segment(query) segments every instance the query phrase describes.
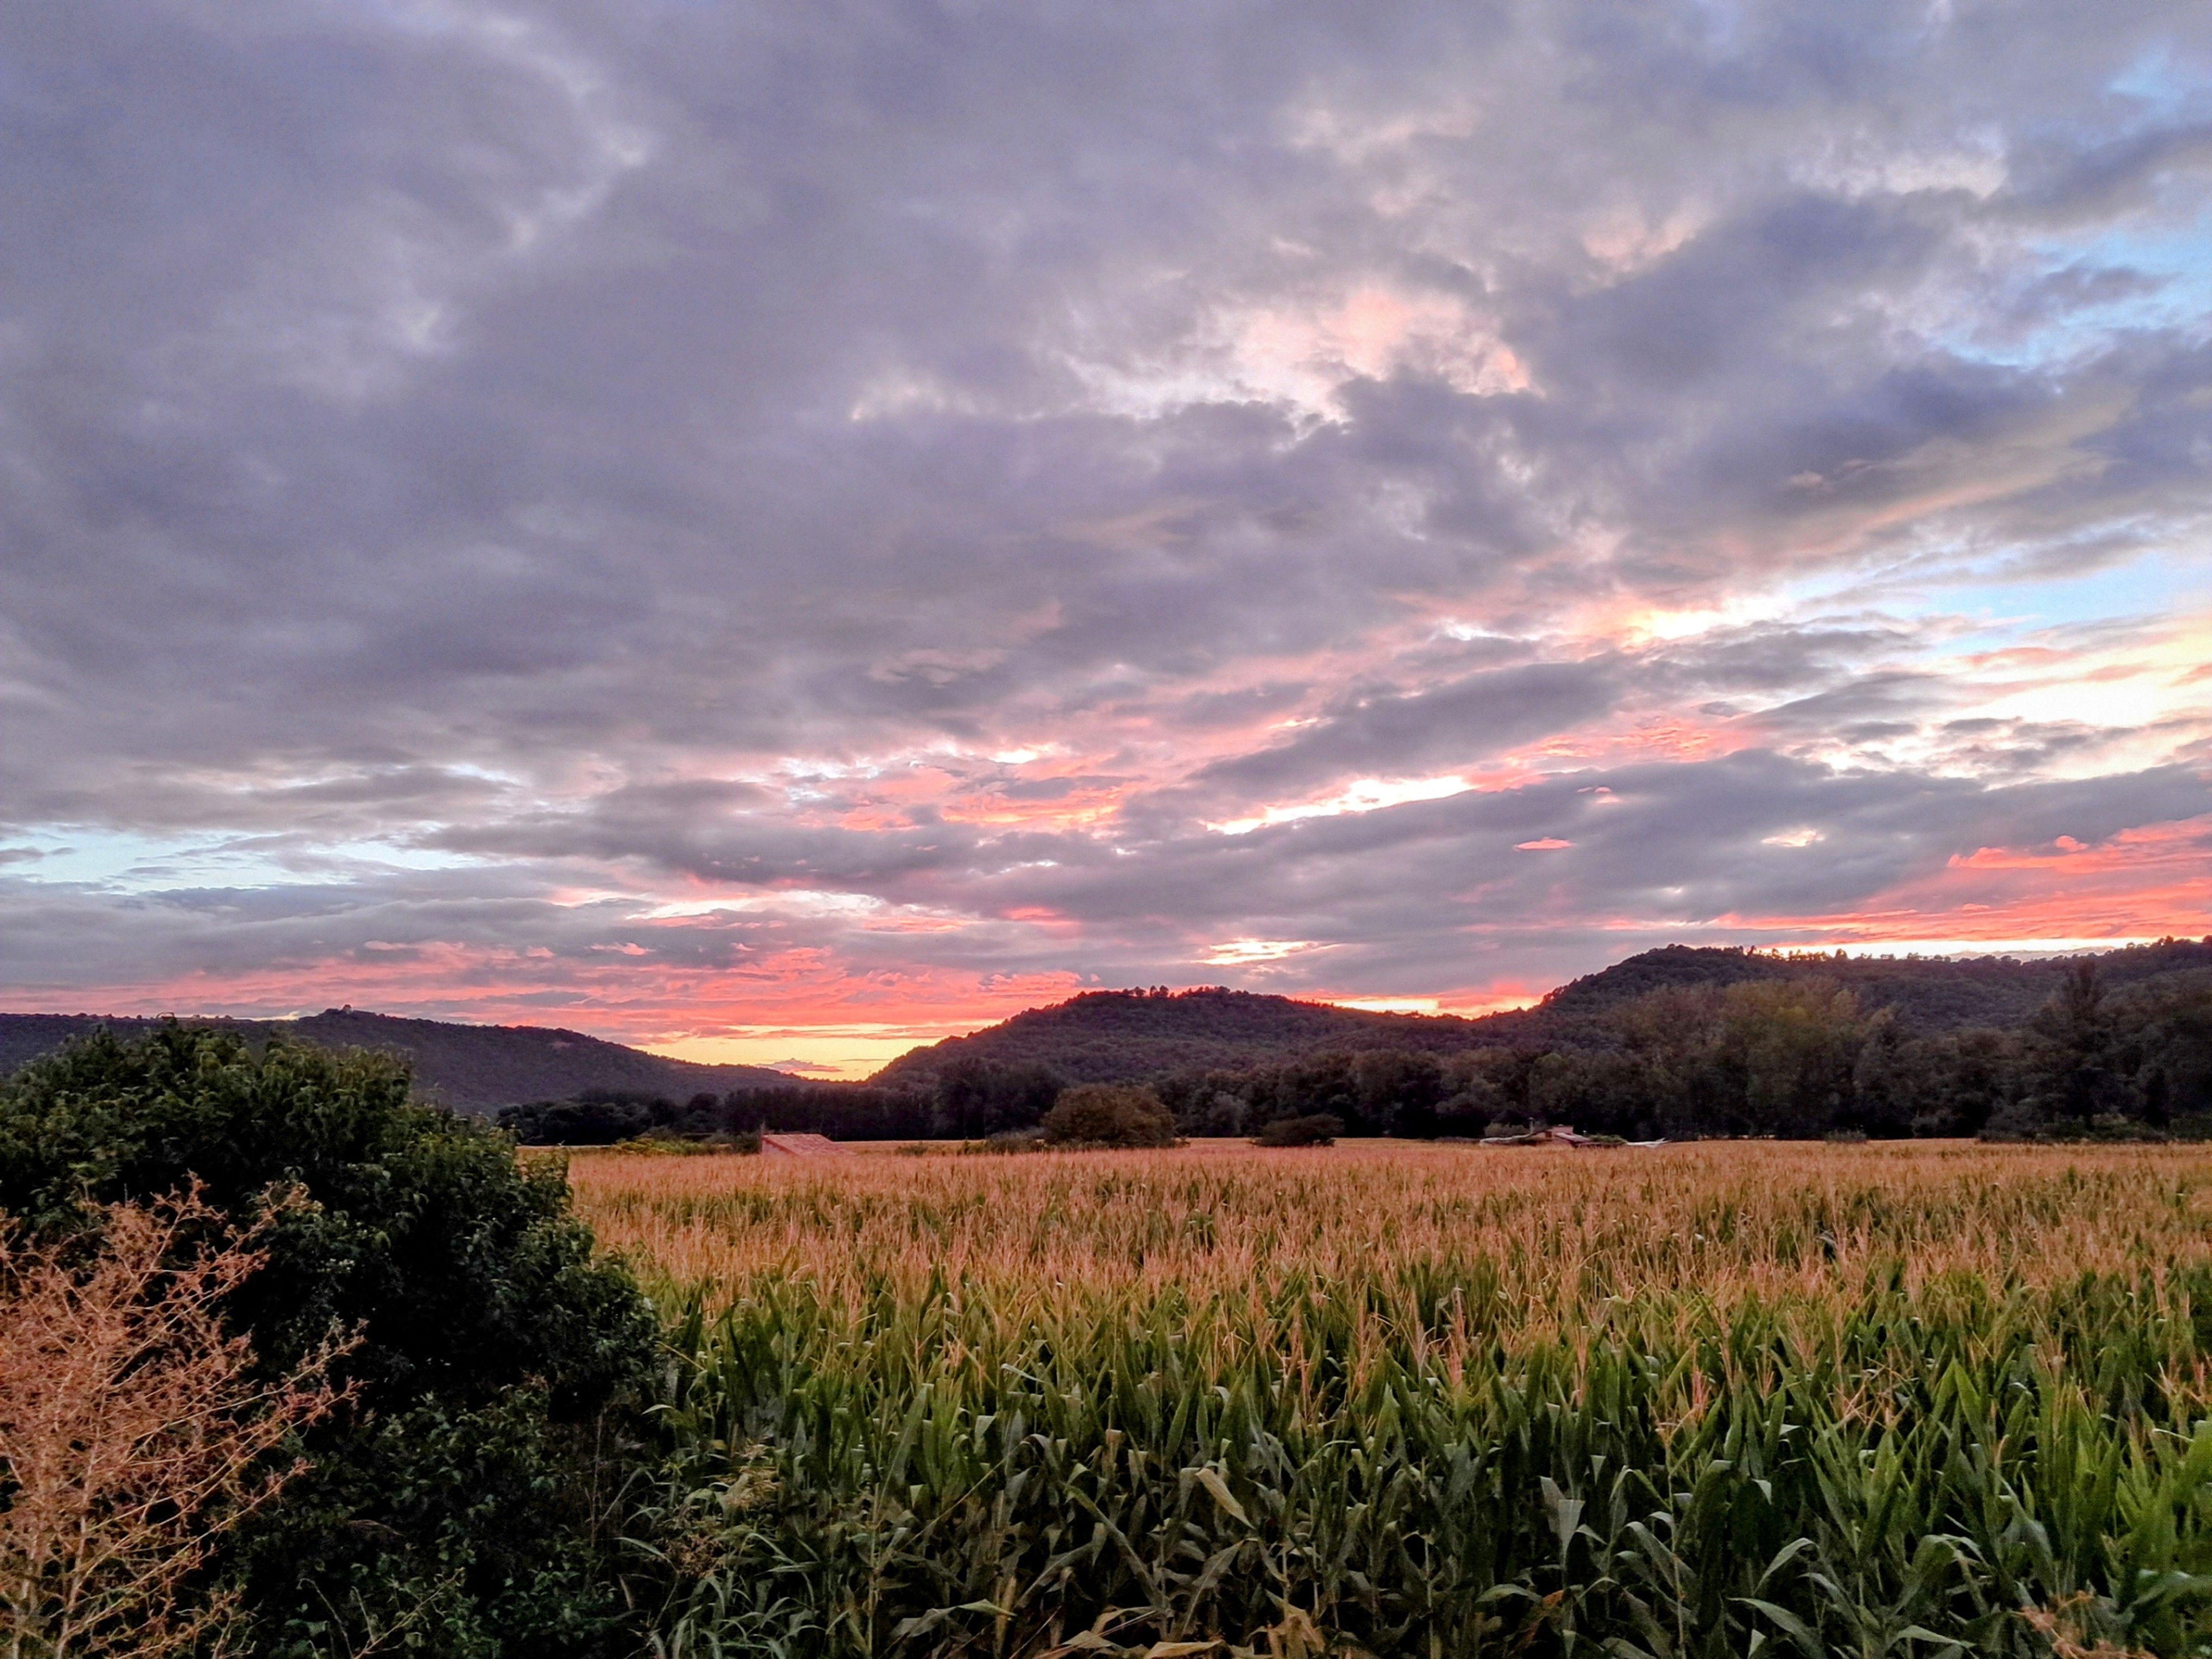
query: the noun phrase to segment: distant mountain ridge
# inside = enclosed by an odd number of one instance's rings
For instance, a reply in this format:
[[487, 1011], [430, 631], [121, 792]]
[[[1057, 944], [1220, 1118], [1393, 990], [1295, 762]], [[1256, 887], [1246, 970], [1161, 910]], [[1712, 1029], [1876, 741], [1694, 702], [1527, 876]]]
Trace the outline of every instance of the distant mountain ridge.
[[[185, 1022], [235, 1030], [255, 1042], [278, 1034], [324, 1048], [363, 1048], [395, 1053], [410, 1060], [422, 1096], [459, 1111], [479, 1115], [532, 1101], [570, 1098], [588, 1089], [635, 1091], [684, 1100], [696, 1093], [792, 1085], [793, 1079], [769, 1068], [738, 1065], [708, 1065], [669, 1059], [568, 1030], [526, 1026], [488, 1026], [402, 1018], [342, 1008], [294, 1020], [190, 1019]], [[101, 1026], [135, 1036], [160, 1024], [158, 1019], [83, 1014], [0, 1014], [0, 1077]]]
[[[1532, 1007], [1478, 1017], [1381, 1013], [1220, 988], [1091, 992], [899, 1056], [870, 1079], [878, 1085], [923, 1086], [953, 1061], [971, 1058], [1000, 1065], [1043, 1063], [1073, 1082], [1126, 1082], [1189, 1070], [1236, 1069], [1334, 1050], [1411, 1049], [1441, 1054], [1486, 1047], [1603, 1047], [1614, 1041], [1606, 1017], [1626, 1003], [1670, 986], [1724, 986], [1749, 980], [1828, 978], [1855, 992], [1869, 1010], [1889, 1006], [1908, 1033], [1929, 1034], [1971, 1026], [2013, 1027], [2027, 1022], [2057, 988], [2074, 957], [1840, 957], [1808, 953], [1787, 957], [1732, 948], [1671, 945], [1640, 953], [1557, 988]], [[2094, 954], [2109, 988], [2118, 990], [2169, 974], [2212, 972], [2212, 941], [2172, 941]]]
[[[1528, 1008], [1479, 1017], [1382, 1013], [1220, 988], [1091, 992], [899, 1056], [869, 1079], [877, 1087], [928, 1090], [946, 1065], [968, 1058], [1002, 1065], [1043, 1063], [1070, 1082], [1141, 1080], [1188, 1071], [1243, 1069], [1333, 1051], [1401, 1049], [1447, 1054], [1480, 1048], [1604, 1048], [1617, 1041], [1607, 1016], [1638, 997], [1674, 986], [1724, 986], [1748, 980], [1827, 977], [1856, 992], [1868, 1009], [1888, 1007], [1908, 1033], [1929, 1034], [1972, 1026], [2022, 1025], [2055, 990], [2073, 958], [1850, 958], [1674, 945], [1644, 952], [1561, 986]], [[322, 1047], [384, 1049], [409, 1060], [424, 1097], [473, 1115], [604, 1089], [686, 1100], [699, 1092], [805, 1088], [802, 1080], [764, 1066], [707, 1065], [665, 1058], [573, 1030], [526, 1026], [483, 1026], [395, 1017], [340, 1007], [296, 1020], [191, 1019], [262, 1041], [278, 1033]], [[151, 1018], [84, 1014], [0, 1014], [0, 1078], [102, 1025], [134, 1036], [159, 1024]], [[2212, 977], [2212, 941], [2172, 940], [2095, 955], [2108, 988], [2119, 992], [2176, 975]]]

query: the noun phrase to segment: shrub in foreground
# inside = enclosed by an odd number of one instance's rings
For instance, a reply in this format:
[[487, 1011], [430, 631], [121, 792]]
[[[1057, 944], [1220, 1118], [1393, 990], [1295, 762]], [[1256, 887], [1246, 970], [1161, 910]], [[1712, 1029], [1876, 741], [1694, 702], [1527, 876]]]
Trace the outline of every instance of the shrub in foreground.
[[[324, 1419], [342, 1398], [326, 1380], [337, 1344], [314, 1352], [277, 1377], [258, 1375], [248, 1342], [224, 1333], [221, 1304], [265, 1262], [255, 1243], [266, 1222], [232, 1237], [195, 1194], [151, 1206], [117, 1206], [100, 1217], [103, 1238], [96, 1252], [28, 1247], [0, 1235], [0, 1461], [7, 1500], [0, 1513], [0, 1650], [12, 1655], [111, 1655], [147, 1659], [220, 1645], [239, 1619], [236, 1592], [204, 1582], [218, 1540], [270, 1504], [298, 1468], [276, 1453], [298, 1429]], [[181, 1234], [214, 1231], [198, 1252], [178, 1249]]]
[[1143, 1148], [1172, 1146], [1176, 1138], [1174, 1120], [1151, 1090], [1146, 1088], [1091, 1083], [1064, 1090], [1042, 1122], [1045, 1143], [1056, 1147]]
[[243, 1589], [255, 1652], [281, 1658], [378, 1647], [471, 1658], [610, 1652], [626, 1644], [620, 1588], [611, 1581], [611, 1498], [631, 1468], [629, 1429], [657, 1336], [651, 1310], [623, 1269], [593, 1257], [590, 1232], [570, 1215], [563, 1170], [520, 1165], [506, 1138], [480, 1125], [410, 1103], [406, 1070], [384, 1055], [328, 1053], [274, 1041], [258, 1053], [234, 1035], [171, 1025], [137, 1042], [98, 1036], [0, 1085], [0, 1206], [46, 1242], [97, 1232], [104, 1205], [155, 1199], [197, 1185], [217, 1231], [258, 1216], [280, 1191], [289, 1195], [256, 1240], [266, 1264], [224, 1296], [225, 1322], [271, 1376], [284, 1376], [337, 1334], [354, 1344], [331, 1372], [350, 1401], [300, 1438], [307, 1469], [226, 1546], [219, 1565]]
[[1328, 1146], [1344, 1131], [1343, 1120], [1333, 1115], [1319, 1114], [1279, 1120], [1267, 1124], [1254, 1139], [1255, 1145], [1270, 1147]]

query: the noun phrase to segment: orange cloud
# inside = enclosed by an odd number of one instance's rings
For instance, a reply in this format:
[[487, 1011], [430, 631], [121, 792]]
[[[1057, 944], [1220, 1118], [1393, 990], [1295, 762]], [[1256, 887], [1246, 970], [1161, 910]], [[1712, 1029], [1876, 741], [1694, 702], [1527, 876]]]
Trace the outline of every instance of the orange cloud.
[[1887, 891], [1852, 913], [1723, 918], [1720, 924], [1758, 930], [1796, 929], [1809, 942], [1825, 944], [1944, 941], [2115, 940], [2212, 933], [2212, 814], [2193, 819], [2127, 830], [2094, 847], [2065, 836], [2039, 848], [1985, 847], [1948, 860], [1943, 870]]

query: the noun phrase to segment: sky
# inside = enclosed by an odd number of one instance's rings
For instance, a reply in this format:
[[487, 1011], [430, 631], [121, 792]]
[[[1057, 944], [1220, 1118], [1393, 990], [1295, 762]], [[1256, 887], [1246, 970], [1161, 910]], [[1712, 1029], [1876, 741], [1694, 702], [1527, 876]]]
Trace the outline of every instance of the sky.
[[350, 1005], [420, 1017], [564, 1025], [670, 1053], [860, 1075], [905, 1048], [1097, 986], [1218, 984], [1381, 1006], [1479, 1012], [1664, 942], [1880, 951], [2036, 950], [2212, 931], [2212, 8], [2186, 3], [865, 3], [859, 0], [33, 0], [0, 15], [0, 1008], [272, 1015]]

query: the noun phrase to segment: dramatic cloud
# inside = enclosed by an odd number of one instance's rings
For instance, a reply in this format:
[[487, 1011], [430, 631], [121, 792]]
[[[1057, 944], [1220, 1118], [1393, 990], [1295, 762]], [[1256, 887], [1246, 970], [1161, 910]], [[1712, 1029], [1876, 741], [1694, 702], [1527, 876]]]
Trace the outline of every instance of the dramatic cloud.
[[1667, 939], [1861, 945], [2118, 938], [2212, 929], [2212, 23], [2199, 3], [1279, 6], [751, 5], [408, 0], [362, 6], [86, 0], [0, 16], [0, 978], [7, 1006], [273, 1011], [331, 1003], [566, 1023], [702, 1053], [843, 1068], [1084, 984], [1201, 981], [1475, 1007]]

